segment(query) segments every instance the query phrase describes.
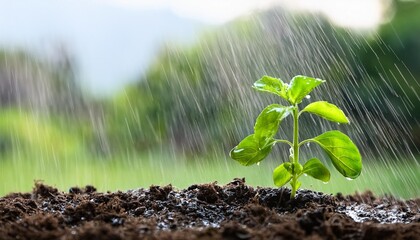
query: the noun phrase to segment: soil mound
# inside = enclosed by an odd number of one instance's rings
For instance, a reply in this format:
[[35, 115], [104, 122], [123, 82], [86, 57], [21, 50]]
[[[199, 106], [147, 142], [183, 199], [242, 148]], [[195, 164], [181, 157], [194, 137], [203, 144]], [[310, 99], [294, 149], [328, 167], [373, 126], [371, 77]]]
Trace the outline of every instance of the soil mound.
[[98, 193], [92, 185], [84, 188], [72, 187], [66, 194], [54, 188], [37, 182], [32, 193], [12, 193], [0, 199], [0, 239], [177, 239], [420, 239], [420, 199], [402, 201], [391, 196], [376, 197], [370, 192], [345, 196], [338, 194], [334, 196], [307, 190], [299, 190], [295, 199], [290, 200], [290, 190], [286, 188], [254, 188], [245, 184], [245, 179], [236, 179], [222, 187], [214, 183], [191, 186], [183, 190], [177, 190], [170, 186], [152, 186], [147, 189], [140, 189], [123, 192]]

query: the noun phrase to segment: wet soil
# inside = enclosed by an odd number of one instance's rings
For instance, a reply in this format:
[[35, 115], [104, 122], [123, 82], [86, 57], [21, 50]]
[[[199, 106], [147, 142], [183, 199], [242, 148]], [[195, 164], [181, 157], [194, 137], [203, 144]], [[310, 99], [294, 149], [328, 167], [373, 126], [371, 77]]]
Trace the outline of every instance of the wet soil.
[[73, 187], [66, 193], [38, 182], [31, 193], [12, 193], [0, 199], [0, 239], [157, 239], [420, 239], [420, 199], [402, 201], [391, 196], [377, 197], [370, 192], [348, 196], [340, 194], [333, 196], [307, 190], [300, 190], [294, 200], [290, 200], [290, 190], [285, 188], [256, 188], [246, 185], [244, 179], [235, 179], [227, 185], [221, 186], [214, 183], [199, 185], [193, 185], [183, 190], [177, 190], [170, 186], [152, 186], [147, 189], [141, 189], [124, 192], [100, 193], [92, 186], [81, 188]]

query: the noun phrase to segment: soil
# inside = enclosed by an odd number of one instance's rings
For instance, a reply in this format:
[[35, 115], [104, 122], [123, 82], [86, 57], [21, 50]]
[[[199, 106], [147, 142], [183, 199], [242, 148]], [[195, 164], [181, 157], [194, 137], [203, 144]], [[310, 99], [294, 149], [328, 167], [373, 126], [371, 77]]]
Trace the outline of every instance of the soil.
[[348, 196], [340, 194], [333, 196], [307, 190], [299, 190], [295, 199], [290, 200], [290, 190], [286, 188], [256, 188], [246, 185], [244, 179], [235, 179], [224, 187], [215, 183], [191, 186], [183, 190], [176, 190], [170, 185], [162, 187], [158, 186], [124, 192], [100, 193], [92, 186], [81, 188], [76, 187], [69, 189], [68, 193], [63, 193], [52, 187], [37, 182], [32, 193], [12, 193], [0, 199], [0, 239], [158, 239], [420, 239], [420, 199], [400, 200], [390, 196], [376, 197], [370, 192]]

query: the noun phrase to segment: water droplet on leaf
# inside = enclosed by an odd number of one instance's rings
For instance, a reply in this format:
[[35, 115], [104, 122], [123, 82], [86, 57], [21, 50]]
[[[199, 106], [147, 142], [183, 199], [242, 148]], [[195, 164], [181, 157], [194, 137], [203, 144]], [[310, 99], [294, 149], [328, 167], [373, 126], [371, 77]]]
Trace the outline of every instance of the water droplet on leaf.
[[236, 149], [235, 148], [234, 153], [238, 153], [244, 151], [243, 147], [242, 149]]

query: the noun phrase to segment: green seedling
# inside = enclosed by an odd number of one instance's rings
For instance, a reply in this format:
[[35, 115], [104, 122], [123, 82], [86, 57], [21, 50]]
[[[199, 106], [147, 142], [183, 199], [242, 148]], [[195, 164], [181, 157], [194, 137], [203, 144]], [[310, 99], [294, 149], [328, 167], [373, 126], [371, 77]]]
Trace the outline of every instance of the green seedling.
[[[287, 143], [290, 147], [290, 152], [289, 161], [284, 162], [274, 169], [273, 176], [273, 181], [276, 186], [280, 187], [290, 182], [292, 189], [291, 198], [294, 198], [297, 190], [302, 184], [297, 179], [304, 174], [325, 182], [329, 182], [330, 178], [330, 172], [319, 159], [315, 158], [308, 159], [304, 165], [299, 164], [299, 148], [304, 144], [311, 142], [318, 144], [325, 152], [332, 162], [333, 166], [345, 177], [349, 179], [355, 179], [361, 174], [362, 164], [361, 156], [357, 147], [348, 136], [339, 131], [328, 131], [316, 137], [304, 140], [299, 143], [299, 117], [304, 113], [309, 113], [317, 115], [327, 120], [339, 123], [349, 123], [349, 121], [341, 109], [334, 105], [325, 101], [319, 101], [310, 103], [299, 112], [299, 105], [306, 96], [316, 87], [326, 81], [315, 78], [298, 75], [294, 77], [289, 84], [285, 83], [280, 79], [264, 76], [253, 84], [253, 88], [259, 91], [266, 92], [277, 95], [290, 103], [290, 106], [283, 106], [279, 104], [272, 104], [266, 107], [260, 114], [256, 120], [254, 128], [254, 133], [246, 137], [235, 147], [230, 152], [230, 156], [241, 164], [247, 166], [258, 163], [267, 157], [276, 143]], [[290, 115], [293, 115], [293, 142], [281, 139], [274, 139], [275, 135], [278, 131], [281, 121]]]

